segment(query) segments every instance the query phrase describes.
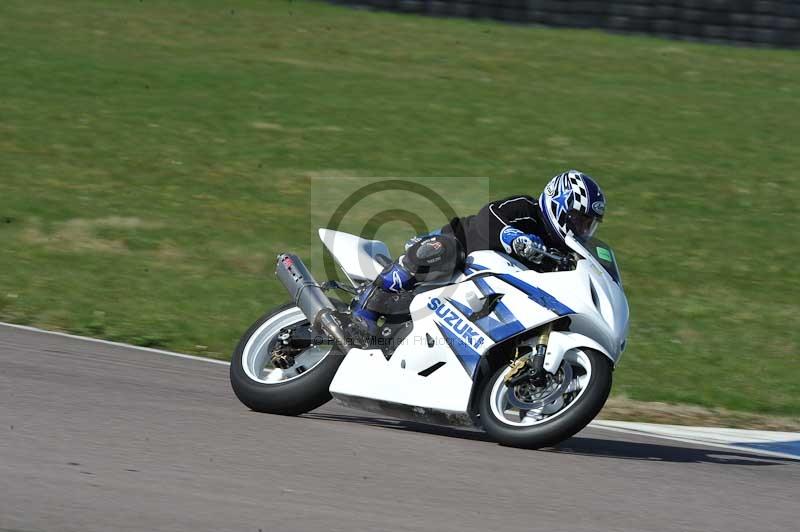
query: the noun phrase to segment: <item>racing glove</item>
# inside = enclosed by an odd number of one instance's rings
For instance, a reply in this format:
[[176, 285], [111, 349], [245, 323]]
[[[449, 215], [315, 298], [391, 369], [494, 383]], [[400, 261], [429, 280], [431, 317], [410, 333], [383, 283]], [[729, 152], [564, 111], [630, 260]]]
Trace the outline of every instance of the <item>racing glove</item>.
[[528, 234], [510, 226], [505, 226], [501, 232], [501, 242], [507, 253], [513, 253], [526, 260], [536, 263], [540, 263], [544, 257], [543, 253], [546, 248], [541, 238], [533, 234]]

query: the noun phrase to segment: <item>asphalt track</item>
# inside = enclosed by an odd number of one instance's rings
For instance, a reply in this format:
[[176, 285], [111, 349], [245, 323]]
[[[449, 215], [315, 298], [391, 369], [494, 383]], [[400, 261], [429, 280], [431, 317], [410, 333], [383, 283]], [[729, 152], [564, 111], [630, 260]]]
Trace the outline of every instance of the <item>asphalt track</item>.
[[433, 530], [437, 532], [478, 530], [627, 531], [697, 530], [702, 531], [795, 531], [800, 529], [797, 491], [800, 484], [800, 462], [590, 429], [552, 450], [528, 451], [499, 447], [476, 432], [429, 427], [366, 415], [331, 404], [303, 417], [290, 418], [252, 413], [237, 402], [228, 385], [227, 366], [0, 326], [0, 530], [29, 531], [378, 531]]

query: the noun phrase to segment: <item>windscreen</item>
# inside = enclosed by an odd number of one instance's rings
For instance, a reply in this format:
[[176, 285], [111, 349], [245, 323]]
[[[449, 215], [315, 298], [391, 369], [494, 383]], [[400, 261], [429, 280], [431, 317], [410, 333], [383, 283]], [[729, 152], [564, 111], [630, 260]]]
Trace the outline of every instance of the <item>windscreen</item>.
[[616, 283], [621, 285], [621, 278], [620, 274], [613, 251], [609, 245], [594, 237], [579, 241], [594, 257], [609, 274]]

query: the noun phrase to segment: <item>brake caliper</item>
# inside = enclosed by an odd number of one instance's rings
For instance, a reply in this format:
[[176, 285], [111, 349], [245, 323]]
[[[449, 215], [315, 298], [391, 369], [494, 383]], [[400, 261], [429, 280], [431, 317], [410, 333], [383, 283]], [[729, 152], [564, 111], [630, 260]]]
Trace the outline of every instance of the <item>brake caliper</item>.
[[292, 332], [291, 329], [285, 329], [280, 332], [276, 339], [276, 343], [271, 352], [271, 361], [274, 367], [282, 369], [287, 369], [294, 365], [294, 355], [291, 351], [289, 344]]
[[510, 365], [510, 371], [506, 376], [504, 380], [507, 386], [522, 370], [526, 368], [528, 361], [530, 355], [527, 354], [515, 359]]

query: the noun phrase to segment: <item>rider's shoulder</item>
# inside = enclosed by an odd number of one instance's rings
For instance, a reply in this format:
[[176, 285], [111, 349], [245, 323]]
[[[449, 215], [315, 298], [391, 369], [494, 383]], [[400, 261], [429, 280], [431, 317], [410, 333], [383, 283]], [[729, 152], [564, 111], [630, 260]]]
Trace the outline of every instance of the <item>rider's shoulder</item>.
[[523, 194], [519, 194], [501, 198], [490, 203], [500, 206], [510, 205], [514, 204], [514, 206], [520, 205], [529, 204], [534, 206], [537, 205], [537, 200], [529, 195]]

